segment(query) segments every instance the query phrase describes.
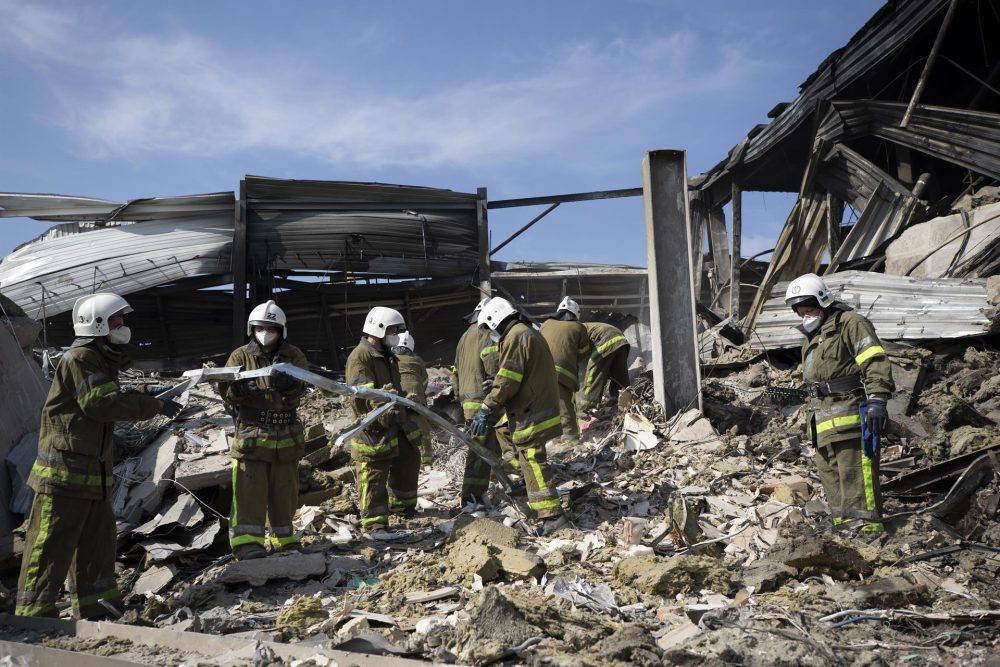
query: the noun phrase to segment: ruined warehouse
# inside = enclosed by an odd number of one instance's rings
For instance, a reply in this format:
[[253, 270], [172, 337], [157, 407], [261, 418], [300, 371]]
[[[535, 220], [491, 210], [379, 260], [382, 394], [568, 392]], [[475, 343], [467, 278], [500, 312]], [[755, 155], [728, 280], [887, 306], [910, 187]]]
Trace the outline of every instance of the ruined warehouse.
[[[53, 228], [0, 261], [0, 391], [0, 566], [0, 604], [10, 612], [30, 491], [25, 482], [38, 445], [38, 419], [52, 362], [74, 338], [69, 313], [76, 298], [104, 290], [124, 295], [132, 306], [137, 365], [122, 383], [180, 382], [180, 372], [225, 364], [229, 351], [245, 342], [249, 309], [273, 297], [287, 313], [290, 336], [319, 376], [341, 380], [369, 309], [383, 305], [401, 312], [431, 370], [429, 406], [461, 423], [452, 369], [465, 317], [483, 296], [502, 296], [537, 324], [554, 314], [565, 296], [579, 302], [582, 321], [615, 324], [629, 341], [629, 390], [583, 419], [580, 441], [552, 444], [547, 459], [571, 526], [549, 536], [525, 533], [517, 507], [495, 482], [486, 506], [465, 512], [458, 502], [468, 447], [447, 429], [433, 429], [434, 462], [421, 471], [417, 518], [376, 539], [359, 528], [356, 481], [342, 437], [354, 420], [344, 396], [311, 390], [301, 408], [307, 436], [295, 523], [304, 553], [233, 562], [225, 545], [233, 422], [208, 385], [190, 385], [180, 417], [118, 426], [114, 492], [120, 588], [133, 611], [118, 623], [41, 624], [0, 616], [0, 646], [51, 644], [47, 650], [90, 651], [100, 639], [114, 654], [144, 665], [210, 658], [190, 648], [209, 634], [219, 664], [352, 660], [362, 651], [377, 665], [417, 660], [466, 664], [888, 665], [993, 663], [1000, 619], [1000, 485], [996, 455], [1000, 448], [1000, 67], [1000, 8], [980, 0], [890, 0], [801, 84], [797, 98], [780, 102], [708, 172], [688, 175], [683, 150], [650, 150], [631, 188], [490, 200], [486, 187], [470, 193], [408, 185], [243, 177], [237, 191], [123, 202], [44, 194], [0, 193], [0, 216], [53, 221]], [[800, 369], [801, 319], [784, 301], [790, 281], [809, 272], [822, 277], [833, 298], [867, 318], [881, 343], [894, 386], [877, 476], [884, 496], [886, 532], [875, 536], [838, 528], [816, 467], [817, 448], [807, 433], [809, 389]], [[612, 197], [644, 197], [649, 267], [503, 262], [492, 257], [556, 208]], [[754, 191], [797, 194], [771, 250], [748, 258], [741, 248], [743, 198]], [[489, 211], [512, 207], [525, 211], [525, 225], [508, 240], [490, 239]]]

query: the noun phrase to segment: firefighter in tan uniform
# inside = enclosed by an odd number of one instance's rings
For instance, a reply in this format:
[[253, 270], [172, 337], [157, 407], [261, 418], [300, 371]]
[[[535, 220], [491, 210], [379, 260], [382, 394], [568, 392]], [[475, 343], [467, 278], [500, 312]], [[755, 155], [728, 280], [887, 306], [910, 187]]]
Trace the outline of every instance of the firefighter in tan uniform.
[[620, 329], [609, 324], [600, 322], [589, 322], [584, 324], [592, 345], [592, 350], [585, 376], [584, 384], [579, 405], [583, 409], [595, 409], [599, 407], [607, 386], [611, 402], [616, 404], [620, 389], [629, 387], [628, 367], [629, 343]]
[[[371, 531], [388, 527], [390, 510], [411, 517], [416, 509], [420, 458], [420, 430], [394, 407], [384, 414], [379, 419], [351, 438], [350, 445], [357, 483], [362, 528]], [[406, 328], [402, 315], [392, 308], [375, 307], [368, 312], [363, 330], [364, 335], [348, 358], [346, 372], [347, 384], [382, 389], [402, 394], [398, 362], [392, 352]], [[377, 402], [356, 398], [350, 402], [355, 418], [360, 418], [379, 406]]]
[[[303, 427], [297, 416], [297, 407], [306, 390], [305, 384], [283, 373], [276, 373], [272, 376], [219, 383], [219, 391], [234, 416], [236, 431], [231, 445], [232, 461], [232, 501], [229, 536], [233, 554], [241, 560], [266, 556], [266, 544], [274, 551], [294, 549], [299, 545], [291, 522], [298, 503], [298, 462], [305, 452]], [[279, 363], [289, 363], [308, 370], [307, 359], [301, 350], [287, 342], [288, 329], [285, 313], [272, 300], [254, 307], [248, 319], [247, 334], [253, 338], [230, 355], [226, 365], [253, 371]], [[271, 529], [265, 540], [265, 524]]]
[[[421, 405], [427, 406], [426, 393], [429, 381], [426, 364], [422, 358], [415, 353], [415, 340], [409, 332], [404, 332], [400, 335], [399, 344], [391, 349], [398, 363], [402, 394], [407, 398]], [[419, 447], [421, 454], [421, 465], [429, 466], [433, 461], [433, 454], [430, 436], [430, 423], [424, 415], [414, 414], [409, 416], [419, 429], [420, 437]]]
[[36, 491], [29, 519], [17, 593], [16, 614], [26, 616], [58, 616], [56, 603], [66, 578], [75, 618], [95, 618], [109, 613], [101, 601], [120, 609], [120, 598], [115, 576], [116, 524], [111, 505], [114, 457], [113, 422], [146, 420], [158, 414], [175, 417], [182, 408], [177, 402], [133, 392], [122, 392], [118, 382], [118, 372], [131, 364], [125, 347], [132, 333], [124, 324], [124, 315], [133, 310], [120, 295], [99, 293], [76, 300], [72, 315], [76, 340], [61, 357], [41, 415], [38, 455], [27, 483]]
[[580, 431], [576, 408], [576, 393], [579, 388], [580, 365], [587, 357], [592, 345], [585, 326], [579, 322], [580, 307], [575, 301], [566, 296], [559, 305], [555, 316], [542, 324], [540, 331], [547, 343], [553, 357], [558, 385], [561, 423], [564, 436], [579, 441]]
[[806, 388], [812, 396], [809, 406], [808, 431], [816, 450], [816, 465], [836, 524], [860, 520], [864, 532], [880, 532], [884, 530], [882, 522], [882, 500], [879, 478], [880, 441], [888, 419], [886, 404], [894, 388], [889, 361], [870, 321], [844, 304], [834, 300], [825, 283], [816, 274], [806, 274], [791, 282], [786, 292], [786, 303], [803, 319], [799, 329], [807, 337], [802, 346], [803, 374]]
[[542, 533], [548, 533], [565, 524], [561, 504], [546, 462], [546, 442], [561, 435], [558, 392], [552, 356], [542, 336], [529, 325], [522, 322], [517, 311], [506, 299], [495, 297], [480, 312], [478, 320], [481, 326], [489, 329], [491, 340], [498, 344], [500, 364], [494, 382], [469, 428], [473, 436], [485, 436], [491, 424], [495, 424], [503, 413], [507, 418], [512, 442], [517, 451], [528, 494], [528, 504], [542, 521]]

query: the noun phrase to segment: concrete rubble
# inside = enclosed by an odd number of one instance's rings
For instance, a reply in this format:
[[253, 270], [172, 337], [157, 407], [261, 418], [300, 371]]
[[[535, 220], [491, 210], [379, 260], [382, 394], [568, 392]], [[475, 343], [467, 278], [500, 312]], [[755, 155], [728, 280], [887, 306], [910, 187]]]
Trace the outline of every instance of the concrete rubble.
[[[395, 520], [390, 532], [365, 535], [359, 528], [346, 452], [330, 446], [337, 432], [314, 428], [309, 453], [325, 450], [322, 463], [301, 465], [300, 493], [324, 498], [301, 506], [295, 521], [303, 552], [232, 562], [224, 528], [229, 498], [224, 479], [186, 490], [176, 484], [179, 463], [220, 457], [210, 446], [233, 428], [216, 403], [190, 396], [182, 418], [170, 425], [150, 424], [145, 448], [137, 452], [120, 517], [120, 583], [131, 609], [122, 624], [307, 645], [323, 650], [359, 650], [446, 663], [701, 664], [761, 664], [762, 654], [812, 664], [806, 647], [822, 644], [840, 664], [860, 664], [854, 645], [869, 645], [864, 664], [892, 664], [910, 654], [924, 656], [928, 639], [948, 634], [947, 645], [933, 644], [956, 662], [979, 660], [992, 650], [1000, 559], [1000, 486], [991, 475], [944, 519], [924, 510], [946, 494], [957, 473], [923, 491], [901, 490], [888, 497], [889, 533], [877, 538], [832, 529], [808, 443], [788, 434], [802, 433], [801, 399], [794, 401], [795, 367], [760, 359], [705, 376], [705, 412], [687, 410], [665, 419], [657, 406], [643, 399], [643, 377], [637, 378], [629, 408], [604, 408], [588, 426], [580, 445], [554, 447], [549, 457], [572, 524], [550, 536], [534, 537], [495, 488], [491, 505], [461, 510], [456, 499], [465, 452], [441, 432], [435, 434], [435, 464], [421, 473], [421, 511], [412, 521]], [[988, 381], [1000, 372], [1000, 351], [948, 343], [892, 356], [904, 368], [918, 358], [924, 371], [894, 421], [886, 447], [888, 477], [924, 470], [951, 456], [999, 443], [994, 419], [1000, 416], [1000, 385]], [[342, 423], [346, 407], [341, 399], [316, 391], [308, 394], [303, 410], [311, 424]], [[11, 590], [16, 570], [7, 570], [3, 583]], [[634, 447], [637, 432], [649, 446]], [[928, 435], [913, 439], [917, 425]], [[160, 505], [142, 509], [154, 496]]]

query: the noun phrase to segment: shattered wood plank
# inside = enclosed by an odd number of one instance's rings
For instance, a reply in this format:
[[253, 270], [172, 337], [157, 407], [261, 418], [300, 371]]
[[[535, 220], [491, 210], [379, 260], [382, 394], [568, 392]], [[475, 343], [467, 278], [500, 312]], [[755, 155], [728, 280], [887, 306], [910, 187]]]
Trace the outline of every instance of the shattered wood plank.
[[462, 590], [457, 586], [447, 586], [432, 591], [422, 592], [409, 592], [404, 595], [404, 602], [420, 604], [432, 602], [455, 596]]

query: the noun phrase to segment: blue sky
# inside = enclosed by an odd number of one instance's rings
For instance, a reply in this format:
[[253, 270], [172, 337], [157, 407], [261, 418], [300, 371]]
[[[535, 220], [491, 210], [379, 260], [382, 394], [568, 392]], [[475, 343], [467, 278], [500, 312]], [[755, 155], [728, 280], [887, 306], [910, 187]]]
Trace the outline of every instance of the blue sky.
[[[373, 2], [60, 2], [0, 0], [0, 191], [85, 195], [115, 200], [235, 190], [242, 175], [391, 182], [473, 191], [483, 185], [494, 199], [640, 186], [643, 152], [657, 148], [685, 148], [691, 175], [711, 167], [779, 102], [794, 100], [798, 86], [831, 51], [843, 45], [882, 3], [874, 0], [845, 0], [833, 3], [792, 1], [573, 0], [484, 2], [393, 1]], [[505, 260], [547, 260], [646, 264], [641, 198], [564, 205], [497, 256]], [[794, 200], [788, 196], [748, 193], [744, 199], [744, 255], [771, 247]], [[0, 219], [0, 256], [45, 230], [47, 223]], [[527, 208], [491, 211], [494, 245], [542, 209]]]

